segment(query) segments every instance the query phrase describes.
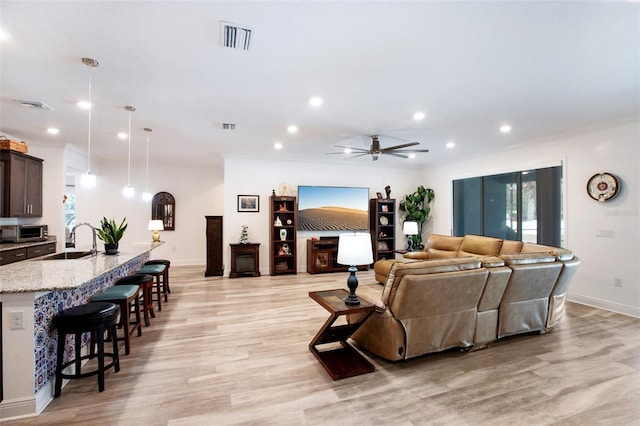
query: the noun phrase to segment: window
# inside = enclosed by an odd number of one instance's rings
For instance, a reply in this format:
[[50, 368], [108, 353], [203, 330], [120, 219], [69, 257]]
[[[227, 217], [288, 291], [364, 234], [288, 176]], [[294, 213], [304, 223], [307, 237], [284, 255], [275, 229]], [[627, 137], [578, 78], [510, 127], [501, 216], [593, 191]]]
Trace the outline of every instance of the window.
[[76, 200], [75, 187], [67, 185], [63, 200], [64, 204], [65, 220], [65, 247], [73, 247], [75, 246], [74, 242], [71, 238], [71, 230], [75, 227], [76, 223]]
[[557, 246], [562, 246], [563, 234], [562, 211], [562, 166], [457, 180], [453, 181], [453, 231], [456, 236], [471, 234], [490, 236], [499, 238]]

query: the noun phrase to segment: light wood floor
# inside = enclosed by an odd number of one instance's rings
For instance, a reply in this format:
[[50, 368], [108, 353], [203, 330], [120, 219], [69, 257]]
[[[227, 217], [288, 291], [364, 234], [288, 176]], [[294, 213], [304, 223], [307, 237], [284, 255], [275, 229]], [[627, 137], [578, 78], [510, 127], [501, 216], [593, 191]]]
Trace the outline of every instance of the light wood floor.
[[[231, 279], [203, 276], [204, 268], [171, 266], [171, 298], [142, 336], [132, 339], [132, 355], [122, 356], [120, 373], [108, 372], [105, 391], [99, 394], [95, 377], [71, 381], [39, 417], [4, 423], [10, 425], [78, 424], [115, 425], [219, 425], [230, 424], [291, 425], [342, 424], [393, 425], [454, 425], [463, 424], [518, 425], [640, 425], [640, 320], [569, 302], [563, 322], [550, 334], [520, 336], [499, 342], [487, 349], [469, 353], [452, 351], [393, 364], [371, 355], [376, 372], [333, 382], [309, 351], [307, 345], [329, 314], [308, 297], [308, 291], [346, 287], [346, 273]], [[373, 272], [359, 272], [361, 286], [374, 285]]]

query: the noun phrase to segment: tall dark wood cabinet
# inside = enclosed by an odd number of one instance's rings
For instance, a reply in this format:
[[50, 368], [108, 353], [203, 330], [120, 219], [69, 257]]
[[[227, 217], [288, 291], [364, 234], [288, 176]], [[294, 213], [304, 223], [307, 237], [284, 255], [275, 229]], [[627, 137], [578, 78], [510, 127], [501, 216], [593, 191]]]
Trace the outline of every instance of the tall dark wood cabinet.
[[395, 199], [379, 199], [370, 199], [369, 210], [369, 227], [371, 235], [374, 261], [385, 259], [391, 259], [395, 256], [393, 252], [396, 248], [395, 235], [396, 230], [395, 226], [396, 220], [396, 216]]
[[270, 198], [270, 213], [269, 217], [270, 223], [270, 275], [293, 274], [297, 274], [297, 214], [296, 197], [292, 196], [278, 196], [272, 195]]
[[42, 217], [42, 191], [43, 169], [43, 160], [23, 154], [18, 152], [6, 150], [0, 150], [0, 160], [3, 164], [3, 176], [2, 183], [3, 187], [0, 191], [3, 197], [2, 208], [0, 211], [0, 217]]
[[205, 276], [221, 276], [224, 274], [223, 253], [223, 216], [205, 216], [206, 220], [206, 267]]

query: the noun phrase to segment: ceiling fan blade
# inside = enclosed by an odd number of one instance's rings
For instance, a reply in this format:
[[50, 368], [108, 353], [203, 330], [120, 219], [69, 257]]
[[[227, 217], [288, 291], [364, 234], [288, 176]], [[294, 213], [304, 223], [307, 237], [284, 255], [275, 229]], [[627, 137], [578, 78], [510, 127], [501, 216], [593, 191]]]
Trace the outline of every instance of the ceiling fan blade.
[[423, 150], [406, 150], [396, 151], [394, 152], [409, 153], [414, 153], [429, 152], [428, 148]]
[[359, 152], [368, 153], [369, 151], [369, 150], [361, 148], [357, 148], [345, 146], [333, 145], [338, 148], [350, 149], [350, 150]]
[[363, 153], [355, 155], [349, 157], [345, 157], [345, 160], [351, 159], [363, 156], [368, 154], [368, 152], [364, 152], [366, 153]]
[[385, 155], [389, 155], [393, 156], [407, 159], [409, 157], [404, 155], [403, 155], [393, 152], [386, 152]]
[[381, 152], [387, 152], [391, 151], [405, 148], [417, 145], [419, 145], [419, 143], [417, 142], [413, 142], [409, 143], [398, 145], [393, 146], [386, 148], [381, 149]]

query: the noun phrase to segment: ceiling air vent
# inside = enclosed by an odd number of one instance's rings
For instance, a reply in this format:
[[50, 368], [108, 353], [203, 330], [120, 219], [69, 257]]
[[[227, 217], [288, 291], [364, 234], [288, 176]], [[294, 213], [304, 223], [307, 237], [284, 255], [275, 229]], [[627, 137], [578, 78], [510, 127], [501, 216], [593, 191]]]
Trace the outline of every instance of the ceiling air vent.
[[248, 28], [243, 28], [236, 24], [223, 21], [220, 21], [222, 46], [228, 48], [247, 51], [249, 50], [251, 41], [252, 29]]
[[53, 108], [42, 102], [38, 101], [18, 100], [14, 100], [19, 103], [23, 106], [29, 108], [45, 110], [53, 110]]
[[235, 130], [236, 128], [236, 124], [232, 123], [222, 123], [222, 129], [225, 130]]

